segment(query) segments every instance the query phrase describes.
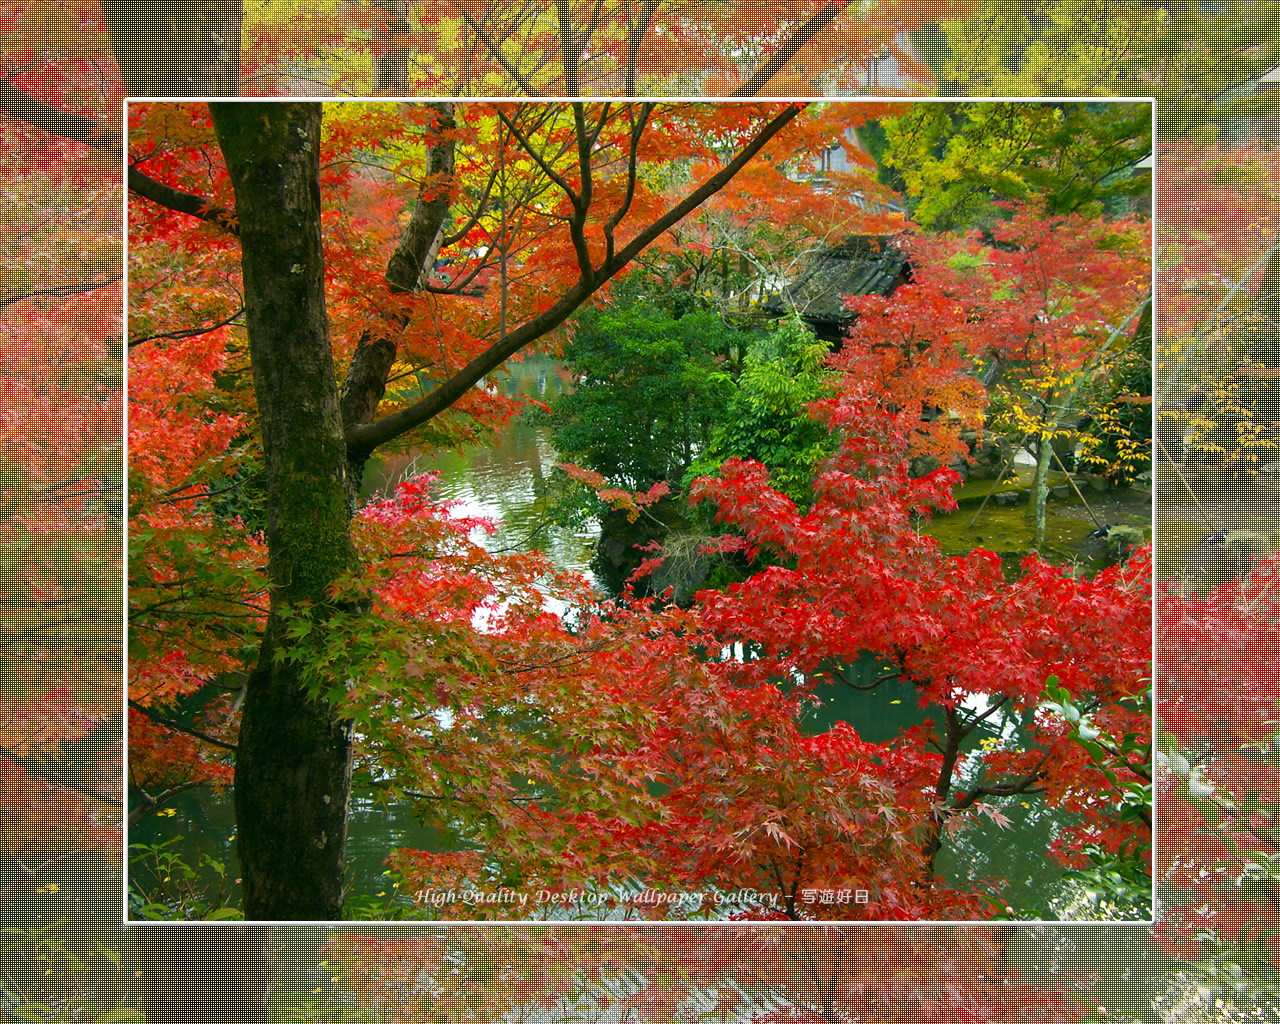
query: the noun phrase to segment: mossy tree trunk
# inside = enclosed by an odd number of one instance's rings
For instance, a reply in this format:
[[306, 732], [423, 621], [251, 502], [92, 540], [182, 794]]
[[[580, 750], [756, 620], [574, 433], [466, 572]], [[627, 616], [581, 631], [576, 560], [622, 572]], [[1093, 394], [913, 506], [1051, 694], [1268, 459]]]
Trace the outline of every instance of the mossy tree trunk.
[[134, 925], [133, 931], [143, 982], [143, 1008], [148, 1024], [187, 1024], [204, 1021], [235, 1022], [239, 1024], [267, 1024], [270, 987], [269, 947], [272, 929], [264, 926], [193, 925], [188, 927]]
[[1056, 414], [1046, 426], [1045, 431], [1039, 439], [1036, 464], [1031, 491], [1031, 501], [1029, 512], [1034, 521], [1034, 526], [1032, 546], [1037, 552], [1043, 548], [1047, 525], [1048, 478], [1051, 467], [1053, 454], [1052, 433], [1059, 426]]
[[314, 637], [332, 611], [330, 589], [335, 580], [356, 566], [345, 477], [346, 451], [325, 309], [318, 170], [322, 106], [312, 103], [211, 104], [214, 127], [234, 186], [240, 231], [248, 339], [267, 475], [267, 528], [270, 611], [258, 662], [247, 684], [235, 771], [235, 802], [246, 917], [251, 920], [328, 920], [340, 918], [350, 782], [350, 731], [331, 703], [309, 696], [304, 668], [288, 657], [295, 642], [284, 631], [282, 612], [309, 609]]
[[[246, 685], [235, 770], [235, 803], [246, 917], [260, 921], [336, 920], [341, 916], [346, 823], [351, 781], [349, 728], [322, 695], [341, 691], [342, 679], [304, 673], [305, 653], [286, 627], [292, 616], [307, 615], [307, 645], [316, 650], [335, 611], [331, 585], [359, 563], [349, 531], [360, 469], [372, 451], [438, 416], [517, 352], [548, 335], [652, 242], [728, 184], [800, 111], [793, 105], [780, 110], [729, 162], [597, 264], [585, 263], [549, 305], [509, 330], [414, 405], [374, 419], [397, 348], [389, 338], [361, 337], [341, 395], [337, 386], [325, 311], [318, 166], [322, 105], [311, 103], [210, 104], [214, 128], [235, 193], [249, 347], [265, 462], [270, 611], [256, 665]], [[442, 103], [430, 166], [448, 187], [424, 188], [385, 277], [392, 293], [411, 292], [444, 243], [453, 182], [452, 107]], [[578, 252], [589, 252], [585, 233], [591, 198], [577, 195], [568, 234]], [[583, 152], [593, 145], [584, 120], [578, 143]]]
[[130, 96], [235, 96], [239, 91], [243, 0], [206, 0], [178, 3], [155, 0], [103, 0], [100, 5], [109, 38], [127, 90]]

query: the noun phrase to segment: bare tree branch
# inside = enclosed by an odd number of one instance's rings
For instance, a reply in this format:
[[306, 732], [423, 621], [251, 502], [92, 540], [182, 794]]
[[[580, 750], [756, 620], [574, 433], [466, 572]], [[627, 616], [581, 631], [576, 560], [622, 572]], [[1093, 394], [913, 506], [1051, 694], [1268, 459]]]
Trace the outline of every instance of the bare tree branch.
[[639, 116], [635, 120], [632, 127], [627, 160], [627, 186], [623, 199], [614, 215], [605, 223], [604, 230], [606, 241], [606, 262], [612, 258], [615, 250], [614, 231], [625, 217], [633, 202], [638, 172], [638, 144], [653, 108], [653, 104], [641, 104]]
[[591, 294], [630, 262], [651, 243], [725, 186], [748, 163], [800, 112], [801, 106], [790, 104], [776, 116], [724, 167], [642, 231], [628, 244], [594, 270], [589, 280], [579, 279], [552, 305], [495, 343], [414, 405], [375, 422], [351, 427], [345, 431], [348, 447], [354, 457], [368, 454], [381, 445], [428, 421], [454, 404], [472, 387], [516, 352], [545, 335], [569, 318]]
[[18, 754], [9, 748], [0, 745], [0, 754], [19, 764], [31, 775], [49, 784], [74, 791], [102, 803], [118, 808], [123, 807], [123, 803], [117, 799], [94, 789], [69, 780], [62, 775], [52, 770], [58, 762], [54, 759], [47, 757], [36, 757]]
[[120, 133], [101, 122], [83, 115], [68, 112], [33, 97], [6, 81], [0, 81], [0, 109], [17, 119], [56, 136], [100, 149], [119, 152], [122, 142]]
[[21, 301], [36, 298], [64, 298], [74, 295], [96, 290], [121, 280], [123, 275], [115, 274], [100, 280], [55, 286], [38, 289], [0, 299], [0, 309]]
[[754, 96], [808, 43], [814, 38], [844, 10], [844, 4], [826, 3], [763, 63], [757, 69], [750, 78], [729, 95], [735, 98]]
[[162, 332], [130, 339], [127, 347], [132, 348], [145, 342], [162, 339], [179, 340], [200, 336], [211, 332], [234, 322], [241, 317], [244, 312], [244, 307], [239, 307], [227, 317], [210, 325], [166, 332]]
[[234, 752], [238, 749], [236, 745], [227, 743], [212, 737], [206, 734], [168, 719], [159, 717], [148, 707], [131, 699], [127, 701], [128, 706], [139, 712], [155, 723], [171, 730], [185, 734], [217, 747]]
[[501, 47], [474, 17], [464, 7], [461, 12], [464, 21], [503, 69], [521, 88], [530, 97], [540, 98], [544, 95], [533, 86], [529, 79], [512, 65], [501, 51]]

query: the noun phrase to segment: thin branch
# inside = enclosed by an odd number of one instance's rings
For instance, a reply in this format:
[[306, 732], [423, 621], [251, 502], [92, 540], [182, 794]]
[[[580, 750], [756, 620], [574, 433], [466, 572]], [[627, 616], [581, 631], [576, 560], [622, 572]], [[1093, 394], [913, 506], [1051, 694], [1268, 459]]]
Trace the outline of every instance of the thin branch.
[[797, 53], [843, 11], [845, 5], [836, 3], [826, 3], [817, 13], [795, 31], [792, 37], [779, 47], [768, 60], [761, 64], [748, 80], [728, 95], [734, 98], [742, 98], [756, 95], [790, 60]]
[[165, 802], [183, 792], [193, 789], [207, 787], [209, 783], [199, 782], [185, 782], [166, 789], [157, 796], [153, 796], [143, 788], [135, 786], [134, 790], [143, 801], [142, 805], [136, 808], [129, 814], [128, 823], [131, 828], [141, 822], [149, 813], [153, 813]]
[[880, 675], [867, 684], [860, 684], [846, 678], [841, 674], [838, 680], [850, 689], [868, 692], [875, 689], [883, 683], [902, 678], [907, 674], [903, 671], [897, 670]]
[[77, 142], [99, 149], [120, 152], [123, 138], [118, 131], [92, 118], [66, 111], [37, 99], [6, 81], [0, 81], [0, 109], [15, 118], [58, 137]]
[[552, 305], [511, 332], [505, 339], [492, 345], [423, 399], [408, 408], [377, 421], [348, 428], [345, 434], [349, 450], [368, 452], [428, 421], [453, 405], [475, 384], [517, 352], [566, 321], [591, 294], [624, 267], [655, 240], [721, 189], [801, 112], [802, 105], [790, 104], [762, 128], [734, 159], [641, 232], [621, 250], [599, 267], [590, 282], [580, 280], [571, 286]]
[[426, 281], [420, 281], [417, 287], [418, 291], [424, 294], [437, 295], [468, 295], [467, 289], [471, 286], [482, 271], [492, 268], [496, 264], [488, 263], [488, 256], [493, 247], [491, 246], [485, 256], [474, 268], [464, 275], [454, 278], [447, 286], [433, 285]]
[[542, 98], [543, 94], [535, 88], [531, 82], [508, 61], [497, 44], [468, 11], [464, 7], [461, 12], [463, 19], [506, 73], [513, 79], [529, 97]]
[[149, 708], [129, 698], [128, 706], [141, 713], [154, 722], [174, 731], [186, 734], [217, 747], [234, 752], [238, 750], [237, 746], [211, 737], [201, 732], [172, 721], [162, 718], [153, 713]]
[[597, 641], [568, 653], [554, 657], [547, 661], [540, 663], [517, 662], [497, 657], [496, 662], [504, 667], [504, 671], [512, 675], [521, 673], [581, 664], [590, 660], [590, 655], [604, 651], [613, 649], [614, 641]]
[[1016, 781], [1000, 782], [989, 785], [980, 784], [954, 803], [953, 809], [958, 810], [966, 808], [974, 804], [983, 796], [1008, 796], [1028, 792], [1043, 792], [1043, 787], [1036, 789], [1031, 788], [1041, 780], [1043, 769], [1052, 756], [1053, 751], [1045, 751], [1039, 761], [1028, 774]]
[[478, 224], [480, 219], [487, 211], [492, 190], [497, 179], [497, 169], [495, 165], [490, 171], [488, 180], [474, 211], [469, 217], [455, 232], [445, 235], [441, 241], [441, 249], [446, 248], [460, 241]]
[[627, 185], [623, 200], [615, 214], [605, 223], [604, 232], [606, 240], [606, 262], [611, 259], [615, 250], [615, 241], [614, 232], [628, 212], [634, 199], [638, 173], [638, 144], [653, 108], [653, 104], [641, 104], [639, 117], [633, 122], [627, 159]]
[[68, 780], [56, 773], [52, 774], [48, 770], [56, 763], [52, 758], [20, 755], [10, 748], [0, 745], [0, 754], [19, 764], [30, 774], [47, 783], [76, 792], [108, 805], [119, 808], [123, 807], [123, 803], [117, 799], [90, 788]]
[[123, 274], [114, 274], [102, 280], [42, 288], [0, 300], [0, 308], [4, 308], [15, 303], [34, 298], [66, 298], [72, 295], [84, 293], [102, 288], [121, 280]]
[[[34, 868], [30, 868], [17, 856], [11, 854], [7, 857], [16, 867], [16, 879], [0, 888], [0, 906], [9, 905], [8, 897], [19, 889], [22, 884], [34, 884], [40, 876], [51, 869], [76, 857], [89, 856], [103, 856], [101, 851], [90, 849], [70, 851], [48, 859], [42, 862]], [[134, 824], [131, 817], [130, 824]]]
[[238, 319], [244, 312], [244, 307], [240, 307], [228, 317], [211, 325], [169, 332], [162, 332], [150, 335], [130, 339], [127, 347], [132, 348], [145, 342], [162, 339], [179, 340], [200, 336], [229, 325]]
[[543, 156], [516, 126], [511, 119], [501, 110], [497, 110], [499, 119], [529, 156], [547, 176], [551, 180], [563, 191], [576, 211], [580, 198], [565, 178], [553, 169]]
[[167, 492], [163, 503], [172, 505], [180, 502], [205, 500], [220, 495], [238, 491], [245, 485], [246, 481], [242, 480], [220, 488], [198, 490], [191, 494], [179, 495], [177, 492], [204, 485], [187, 485], [174, 491]]
[[969, 721], [967, 728], [964, 729], [963, 735], [967, 736], [980, 724], [1009, 702], [1009, 697], [1006, 693], [997, 700], [984, 712]]
[[230, 234], [238, 237], [239, 231], [233, 212], [213, 204], [210, 200], [178, 189], [158, 181], [138, 170], [132, 163], [127, 169], [127, 183], [130, 191], [163, 207], [216, 225]]

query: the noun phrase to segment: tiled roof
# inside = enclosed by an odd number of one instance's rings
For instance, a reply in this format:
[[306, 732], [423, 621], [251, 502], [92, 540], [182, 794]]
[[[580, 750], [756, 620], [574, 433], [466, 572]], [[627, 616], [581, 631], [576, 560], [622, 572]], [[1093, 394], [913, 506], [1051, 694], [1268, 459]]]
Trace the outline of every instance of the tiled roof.
[[850, 236], [837, 246], [826, 249], [814, 255], [800, 275], [779, 294], [768, 296], [761, 305], [764, 311], [781, 315], [795, 307], [804, 320], [835, 323], [849, 318], [842, 298], [847, 295], [888, 294], [911, 272], [906, 257], [893, 243], [892, 239], [880, 236]]

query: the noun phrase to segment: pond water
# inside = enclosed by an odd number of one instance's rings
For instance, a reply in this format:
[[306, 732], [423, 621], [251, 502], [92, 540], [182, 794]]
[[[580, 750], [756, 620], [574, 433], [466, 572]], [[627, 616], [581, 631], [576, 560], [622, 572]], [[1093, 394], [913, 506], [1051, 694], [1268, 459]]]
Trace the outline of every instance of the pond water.
[[[561, 567], [576, 570], [594, 579], [590, 566], [599, 532], [594, 523], [579, 530], [548, 524], [545, 506], [539, 498], [540, 486], [560, 460], [547, 439], [545, 429], [533, 426], [521, 418], [514, 418], [492, 445], [472, 446], [463, 451], [443, 450], [386, 456], [369, 461], [365, 476], [365, 492], [389, 492], [397, 482], [415, 473], [434, 472], [441, 474], [432, 496], [457, 502], [457, 514], [491, 519], [500, 524], [499, 532], [485, 542], [489, 551], [541, 549]], [[513, 365], [495, 384], [507, 394], [549, 403], [570, 385], [556, 360], [543, 356], [535, 356]]]
[[[396, 481], [415, 472], [439, 471], [436, 496], [457, 501], [459, 514], [487, 516], [501, 521], [501, 530], [487, 542], [490, 549], [539, 547], [560, 565], [589, 575], [598, 533], [547, 526], [536, 487], [558, 461], [542, 430], [516, 419], [493, 445], [454, 452], [392, 456], [369, 464], [366, 489], [389, 491]], [[940, 873], [955, 883], [992, 876], [1009, 880], [1002, 897], [1014, 907], [1039, 904], [1046, 894], [1044, 851], [1058, 827], [1035, 799], [1009, 798], [1000, 806], [1011, 824], [1004, 831], [990, 825], [970, 830], [946, 845], [938, 864]], [[448, 848], [446, 836], [420, 826], [407, 806], [383, 806], [366, 790], [353, 793], [348, 849], [350, 890], [373, 902], [392, 898], [381, 862], [391, 845], [437, 851]], [[184, 860], [194, 865], [205, 855], [225, 863], [235, 876], [234, 819], [230, 797], [191, 791], [169, 804], [172, 815], [148, 818], [130, 832], [130, 843], [156, 843], [171, 839]], [[924, 527], [948, 553], [961, 554], [979, 546], [998, 551], [1012, 569], [1031, 546], [1031, 525], [1024, 506], [978, 505], [991, 487], [991, 481], [973, 481], [960, 490], [961, 511], [932, 521]], [[1151, 529], [1150, 495], [1135, 490], [1084, 495], [1088, 506], [1075, 497], [1050, 503], [1046, 557], [1065, 562], [1087, 553], [1086, 535], [1100, 522]], [[818, 733], [838, 721], [850, 721], [867, 740], [881, 742], [927, 717], [909, 692], [883, 687], [872, 693], [833, 684], [819, 689], [821, 704], [810, 713], [807, 726]], [[514, 367], [498, 385], [511, 393], [548, 401], [564, 390], [566, 382], [554, 360], [534, 357]], [[1021, 723], [993, 716], [983, 736], [1016, 735]], [[1026, 485], [1023, 480], [1007, 482], [1001, 490]], [[870, 663], [857, 670], [874, 671]]]

